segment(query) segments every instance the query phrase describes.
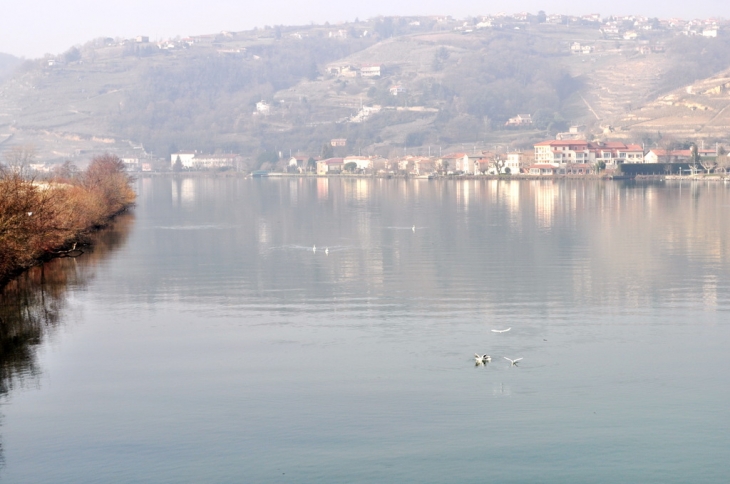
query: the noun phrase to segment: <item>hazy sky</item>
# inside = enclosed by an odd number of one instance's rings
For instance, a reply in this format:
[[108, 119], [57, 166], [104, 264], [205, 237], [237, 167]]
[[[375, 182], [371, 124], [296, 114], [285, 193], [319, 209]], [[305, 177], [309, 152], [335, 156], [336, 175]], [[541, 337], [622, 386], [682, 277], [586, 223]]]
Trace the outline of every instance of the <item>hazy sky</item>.
[[238, 0], [126, 0], [111, 2], [100, 0], [3, 0], [0, 9], [0, 51], [18, 56], [39, 57], [46, 53], [61, 53], [76, 44], [80, 44], [97, 37], [129, 37], [146, 34], [152, 39], [218, 32], [222, 30], [238, 31], [266, 25], [300, 25], [315, 22], [351, 21], [357, 18], [363, 19], [379, 15], [418, 15], [439, 14], [457, 17], [501, 12], [512, 13], [521, 11], [574, 14], [599, 13], [603, 15], [616, 14], [639, 14], [662, 18], [675, 16], [685, 18], [730, 17], [730, 0], [697, 0], [690, 2], [683, 0], [584, 0], [580, 2], [564, 0], [517, 0], [510, 2], [491, 0], [452, 0], [447, 2], [431, 0], [371, 0], [367, 2], [356, 2], [325, 0]]

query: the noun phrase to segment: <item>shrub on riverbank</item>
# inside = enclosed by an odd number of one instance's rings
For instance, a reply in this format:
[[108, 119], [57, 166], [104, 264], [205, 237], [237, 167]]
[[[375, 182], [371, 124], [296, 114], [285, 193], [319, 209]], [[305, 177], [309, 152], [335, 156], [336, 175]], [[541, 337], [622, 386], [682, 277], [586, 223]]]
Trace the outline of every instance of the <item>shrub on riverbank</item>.
[[135, 195], [131, 187], [131, 179], [125, 172], [123, 163], [117, 156], [107, 154], [93, 158], [86, 171], [79, 172], [68, 164], [51, 179], [42, 181], [26, 176], [22, 168], [16, 166], [0, 168], [0, 285], [14, 274], [44, 259], [50, 258], [81, 238], [88, 231], [106, 224], [109, 219], [133, 203]]

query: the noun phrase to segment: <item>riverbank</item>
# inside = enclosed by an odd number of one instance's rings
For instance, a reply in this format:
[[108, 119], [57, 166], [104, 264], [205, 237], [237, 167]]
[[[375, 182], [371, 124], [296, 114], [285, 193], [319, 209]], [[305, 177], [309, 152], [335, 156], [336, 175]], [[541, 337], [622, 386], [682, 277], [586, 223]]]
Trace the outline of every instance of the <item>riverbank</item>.
[[607, 173], [582, 175], [532, 175], [528, 174], [506, 175], [443, 175], [423, 176], [396, 174], [355, 174], [345, 173], [321, 175], [310, 173], [290, 173], [272, 172], [262, 176], [254, 176], [250, 173], [227, 171], [223, 172], [205, 171], [192, 171], [183, 173], [163, 172], [149, 172], [138, 174], [140, 178], [170, 177], [175, 178], [272, 178], [276, 179], [289, 178], [320, 179], [398, 179], [419, 181], [442, 180], [557, 180], [565, 179], [574, 180], [624, 181], [628, 180], [643, 181], [702, 181], [723, 182], [730, 181], [730, 176], [721, 174], [671, 175], [664, 174], [631, 176]]
[[50, 179], [39, 180], [26, 176], [23, 167], [3, 168], [0, 172], [0, 287], [4, 286], [15, 277], [32, 266], [57, 257], [73, 257], [82, 254], [84, 244], [88, 243], [88, 234], [105, 226], [115, 217], [129, 208], [134, 202], [136, 196], [131, 186], [132, 178], [125, 172], [124, 165], [118, 157], [111, 155], [103, 155], [93, 158], [85, 171], [79, 171], [68, 163]]

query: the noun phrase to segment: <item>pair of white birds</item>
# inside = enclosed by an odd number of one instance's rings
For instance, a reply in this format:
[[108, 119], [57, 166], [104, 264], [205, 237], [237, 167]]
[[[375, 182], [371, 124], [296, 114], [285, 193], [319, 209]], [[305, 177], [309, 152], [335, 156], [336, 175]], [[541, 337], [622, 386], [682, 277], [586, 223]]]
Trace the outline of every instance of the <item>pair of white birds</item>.
[[[475, 353], [475, 362], [477, 366], [482, 365], [486, 363], [491, 362], [492, 358], [488, 354], [480, 355]], [[511, 363], [511, 366], [516, 366], [519, 361], [523, 359], [522, 357], [513, 360], [506, 357], [502, 357], [507, 360]]]
[[[475, 361], [477, 365], [482, 365], [488, 362], [491, 362], [491, 356], [487, 355], [488, 354], [480, 355], [475, 353]], [[511, 363], [511, 366], [516, 366], [519, 361], [523, 359], [522, 357], [513, 360], [506, 357], [502, 357], [507, 360]], [[493, 329], [490, 331], [497, 333], [504, 333], [510, 331], [512, 327], [505, 329]]]
[[[313, 245], [312, 251], [314, 252], [312, 253], [316, 253], [316, 245]], [[329, 252], [329, 251], [328, 247], [324, 249], [326, 250], [324, 251], [327, 256]]]

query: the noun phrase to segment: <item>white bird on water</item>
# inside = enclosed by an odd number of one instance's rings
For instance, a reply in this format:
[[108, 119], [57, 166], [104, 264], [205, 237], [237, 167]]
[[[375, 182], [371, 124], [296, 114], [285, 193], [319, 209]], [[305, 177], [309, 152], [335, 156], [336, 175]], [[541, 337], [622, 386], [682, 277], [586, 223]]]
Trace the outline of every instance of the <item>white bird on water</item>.
[[475, 356], [475, 363], [478, 367], [486, 363], [491, 362], [491, 356], [487, 355], [488, 354], [480, 355], [475, 353], [474, 358]]
[[524, 358], [521, 357], [514, 360], [511, 359], [506, 357], [502, 357], [504, 358], [509, 361], [510, 361], [512, 367], [513, 366], [517, 366], [517, 363]]
[[326, 247], [325, 252], [325, 253], [327, 256], [329, 252], [328, 247]]
[[312, 251], [314, 252], [312, 253], [316, 253], [316, 245], [313, 245]]
[[412, 231], [415, 232], [416, 228], [416, 227], [414, 224], [412, 227]]
[[509, 327], [509, 328], [501, 330], [496, 329], [492, 329], [491, 331], [497, 333], [502, 333], [507, 332], [511, 330], [511, 327]]

